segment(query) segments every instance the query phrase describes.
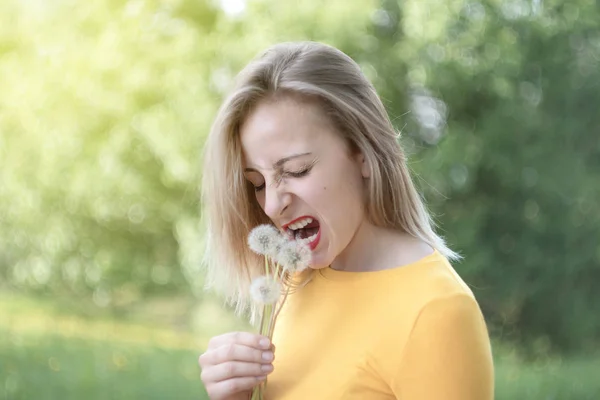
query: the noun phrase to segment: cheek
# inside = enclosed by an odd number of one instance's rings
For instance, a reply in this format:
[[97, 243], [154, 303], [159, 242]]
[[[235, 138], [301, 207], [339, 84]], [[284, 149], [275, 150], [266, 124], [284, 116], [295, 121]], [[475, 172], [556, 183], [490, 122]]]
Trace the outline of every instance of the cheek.
[[342, 179], [338, 179], [327, 182], [321, 182], [321, 184], [308, 188], [305, 193], [307, 202], [319, 213], [332, 228], [339, 229], [341, 224], [343, 225], [347, 218], [346, 214], [350, 211], [349, 207], [353, 207], [353, 200], [350, 199], [354, 196], [353, 191], [350, 185]]
[[314, 207], [321, 207], [327, 203], [326, 188], [320, 185], [312, 185], [308, 183], [300, 191], [305, 201], [310, 205]]
[[322, 195], [327, 201], [329, 208], [330, 217], [334, 220], [336, 225], [335, 229], [347, 232], [352, 232], [363, 217], [364, 197], [362, 193], [362, 184], [351, 176], [346, 175], [344, 178], [323, 187]]

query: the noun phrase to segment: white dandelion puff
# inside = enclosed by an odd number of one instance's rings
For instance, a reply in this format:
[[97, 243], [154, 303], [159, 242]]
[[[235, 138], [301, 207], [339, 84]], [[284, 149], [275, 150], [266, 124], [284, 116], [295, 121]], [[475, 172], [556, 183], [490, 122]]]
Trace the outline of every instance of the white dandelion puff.
[[280, 262], [278, 258], [282, 250], [286, 245], [289, 241], [286, 237], [281, 234], [279, 234], [274, 240], [269, 250], [270, 250], [268, 254], [267, 255], [276, 263]]
[[273, 256], [279, 247], [282, 239], [282, 234], [273, 226], [268, 224], [264, 224], [256, 227], [251, 231], [248, 237], [248, 244], [251, 250], [260, 255]]
[[277, 256], [278, 262], [282, 265], [284, 269], [290, 273], [297, 273], [302, 271], [309, 267], [312, 256], [310, 248], [304, 243], [296, 241], [287, 241], [281, 248]]
[[281, 286], [279, 282], [272, 278], [265, 276], [260, 276], [252, 281], [250, 288], [250, 294], [253, 300], [258, 303], [265, 305], [269, 304], [273, 304], [277, 302], [280, 296], [281, 292]]

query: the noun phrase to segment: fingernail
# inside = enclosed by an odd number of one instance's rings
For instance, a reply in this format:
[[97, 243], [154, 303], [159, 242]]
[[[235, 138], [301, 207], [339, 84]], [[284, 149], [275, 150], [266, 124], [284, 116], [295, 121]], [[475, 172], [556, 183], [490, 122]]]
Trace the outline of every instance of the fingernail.
[[272, 361], [273, 359], [273, 353], [271, 352], [263, 352], [262, 355], [263, 360], [268, 361]]
[[265, 338], [260, 340], [259, 344], [262, 348], [267, 349], [270, 347], [270, 341], [267, 339]]
[[261, 366], [261, 370], [264, 372], [269, 372], [273, 370], [273, 365], [269, 364], [265, 365], [263, 365]]

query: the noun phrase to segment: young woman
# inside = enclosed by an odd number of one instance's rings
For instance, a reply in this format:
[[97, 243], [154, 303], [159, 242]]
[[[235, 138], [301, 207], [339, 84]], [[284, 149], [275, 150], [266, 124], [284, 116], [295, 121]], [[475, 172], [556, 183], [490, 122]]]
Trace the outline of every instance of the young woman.
[[411, 179], [397, 135], [374, 88], [351, 58], [335, 48], [312, 42], [277, 44], [251, 63], [240, 73], [235, 87], [221, 108], [206, 143], [203, 190], [210, 235], [209, 281], [226, 290], [239, 311], [253, 307], [246, 299], [251, 278], [260, 274], [264, 263], [248, 249], [246, 238], [254, 227], [265, 222], [308, 241], [312, 252], [312, 261], [306, 284], [287, 299], [276, 326], [272, 344], [262, 336], [245, 332], [228, 333], [213, 338], [200, 358], [201, 378], [211, 399], [248, 399], [252, 389], [268, 376], [267, 400], [343, 399], [462, 400], [485, 400], [493, 398], [493, 369], [490, 345], [485, 323], [473, 294], [447, 261], [458, 257], [433, 230], [431, 219]]

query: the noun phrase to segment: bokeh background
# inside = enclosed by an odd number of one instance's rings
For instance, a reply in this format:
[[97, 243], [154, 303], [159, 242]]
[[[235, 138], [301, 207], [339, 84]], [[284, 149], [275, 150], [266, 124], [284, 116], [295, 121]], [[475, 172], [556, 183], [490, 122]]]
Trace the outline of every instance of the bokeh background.
[[203, 291], [201, 209], [199, 195], [201, 148], [217, 108], [237, 71], [260, 51], [277, 41], [311, 39], [335, 45], [353, 57], [376, 85], [410, 155], [410, 165], [445, 238], [466, 258], [455, 266], [479, 299], [493, 339], [498, 399], [600, 399], [600, 45], [600, 0], [444, 0], [304, 0], [300, 1], [248, 0], [1, 0], [0, 5], [0, 399], [205, 399], [196, 360], [211, 335], [233, 329], [251, 329], [214, 295]]

